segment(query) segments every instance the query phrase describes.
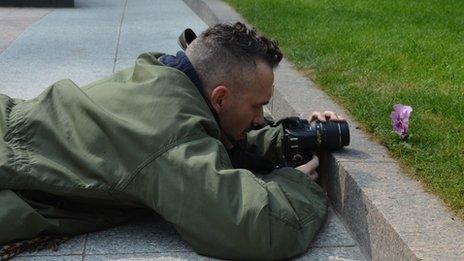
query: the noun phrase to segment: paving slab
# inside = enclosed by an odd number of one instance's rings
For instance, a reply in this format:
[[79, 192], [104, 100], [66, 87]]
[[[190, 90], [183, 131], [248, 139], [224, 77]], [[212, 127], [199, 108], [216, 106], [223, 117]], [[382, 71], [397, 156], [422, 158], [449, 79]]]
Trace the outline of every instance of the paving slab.
[[44, 260], [51, 261], [82, 261], [83, 257], [80, 255], [64, 255], [60, 256], [35, 256], [19, 257], [15, 257], [14, 260], [35, 261], [40, 261]]
[[52, 58], [58, 61], [66, 59], [73, 60], [81, 58], [91, 58], [95, 59], [104, 58], [114, 58], [120, 23], [124, 8], [124, 0], [87, 0], [85, 1], [78, 1], [75, 8], [56, 9], [38, 21], [30, 27], [6, 50], [0, 56], [0, 58], [9, 58], [24, 59], [24, 57], [33, 57], [38, 59], [45, 58]]
[[348, 232], [344, 225], [339, 218], [332, 208], [329, 208], [328, 217], [326, 222], [322, 228], [320, 232], [315, 238], [311, 245], [312, 248], [325, 248], [332, 247], [330, 248], [343, 247], [353, 247], [357, 248], [357, 244], [352, 237]]
[[74, 61], [70, 59], [66, 59], [59, 61], [52, 58], [37, 59], [29, 57], [27, 62], [25, 58], [17, 59], [4, 58], [0, 57], [0, 68], [5, 69], [0, 71], [0, 77], [2, 80], [0, 83], [0, 92], [8, 95], [12, 97], [26, 99], [35, 97], [42, 92], [45, 88], [62, 79], [68, 78], [80, 86], [111, 74], [113, 69], [114, 59], [79, 59]]
[[115, 255], [111, 254], [107, 255], [87, 255], [83, 260], [95, 261], [106, 260], [131, 260], [135, 261], [164, 260], [214, 260], [214, 259], [198, 255], [193, 252], [167, 252], [163, 253], [152, 253], [142, 254], [138, 253], [134, 254], [121, 254]]
[[[157, 216], [152, 217], [144, 217], [124, 225], [85, 235], [78, 236], [62, 244], [56, 252], [49, 250], [22, 253], [17, 259], [34, 260], [75, 260], [76, 255], [85, 260], [114, 260], [118, 259], [141, 260], [161, 259], [192, 260], [214, 260], [199, 255], [181, 238], [172, 225]], [[335, 212], [330, 207], [327, 221], [315, 239], [311, 244], [308, 252], [296, 259], [300, 260], [365, 260], [359, 248]]]
[[30, 252], [24, 252], [18, 255], [17, 259], [20, 259], [28, 257], [33, 257], [37, 258], [41, 257], [44, 259], [49, 259], [66, 256], [72, 258], [76, 256], [82, 256], [84, 252], [85, 244], [88, 235], [80, 235], [71, 238], [67, 241], [66, 241], [57, 248], [56, 251], [50, 249], [38, 251]]
[[158, 215], [153, 217], [145, 218], [127, 225], [113, 228], [96, 233], [89, 234], [86, 250], [85, 254], [121, 254], [144, 253], [156, 253], [182, 251], [193, 251], [189, 245], [184, 241], [180, 237], [171, 224], [163, 220]]
[[20, 34], [32, 24], [53, 10], [54, 9], [40, 8], [21, 8], [7, 7], [5, 8], [0, 8], [0, 35], [3, 37], [0, 37], [0, 53], [2, 53]]
[[197, 32], [203, 31], [207, 26], [190, 8], [181, 1], [149, 0], [138, 0], [137, 4], [132, 4], [130, 0], [127, 5], [122, 26], [117, 59], [128, 59], [133, 61], [138, 54], [148, 51], [155, 51], [174, 54], [180, 49], [177, 43], [177, 39], [183, 30], [188, 27]]
[[[57, 81], [68, 77], [80, 86], [109, 75], [116, 70], [116, 65], [120, 59], [126, 64], [120, 68], [133, 66], [136, 57], [141, 53], [148, 51], [157, 51], [169, 53], [174, 53], [179, 50], [176, 41], [181, 32], [188, 27], [198, 31], [204, 30], [206, 26], [182, 1], [116, 0], [77, 0], [75, 8], [57, 9], [47, 15], [28, 28], [0, 54], [0, 80], [0, 92], [19, 98], [32, 98]], [[27, 12], [18, 17], [2, 11], [4, 19], [14, 19], [19, 22]]]
[[364, 256], [359, 249], [359, 247], [326, 247], [324, 248], [312, 248], [308, 254], [295, 260], [310, 260], [312, 261], [315, 260], [319, 261], [334, 260], [364, 260]]
[[135, 64], [136, 59], [130, 58], [132, 59], [118, 59], [115, 64], [115, 68], [114, 70], [115, 72], [118, 71], [131, 67], [133, 67]]
[[55, 9], [29, 27], [12, 43], [0, 55], [0, 77], [1, 81], [0, 92], [18, 98], [32, 98], [56, 81], [66, 78], [70, 78], [78, 84], [82, 85], [111, 74], [113, 69], [120, 23], [124, 9], [124, 0], [87, 0], [83, 1], [76, 1], [76, 8]]

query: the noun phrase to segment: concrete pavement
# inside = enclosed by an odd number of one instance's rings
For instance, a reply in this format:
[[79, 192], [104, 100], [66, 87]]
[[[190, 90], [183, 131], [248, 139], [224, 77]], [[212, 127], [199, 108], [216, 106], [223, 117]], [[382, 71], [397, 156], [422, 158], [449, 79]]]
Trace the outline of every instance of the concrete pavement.
[[[202, 31], [206, 26], [185, 4], [179, 1], [149, 0], [84, 0], [75, 2], [75, 8], [68, 8], [56, 9], [37, 21], [26, 30], [0, 54], [0, 67], [1, 91], [12, 96], [24, 98], [33, 98], [45, 88], [60, 79], [69, 78], [79, 85], [85, 84], [110, 74], [116, 70], [131, 66], [138, 54], [147, 51], [159, 51], [169, 53], [175, 53], [178, 49], [176, 40], [181, 31], [187, 26], [197, 31]], [[12, 24], [21, 23], [23, 17], [18, 17]]]
[[[15, 34], [0, 52], [0, 92], [16, 98], [32, 98], [57, 80], [68, 78], [81, 85], [109, 75], [115, 71], [132, 65], [138, 54], [147, 51], [159, 51], [174, 54], [179, 48], [176, 42], [178, 36], [184, 28], [189, 27], [199, 32], [208, 27], [183, 1], [174, 0], [75, 0], [75, 8], [53, 9], [28, 9], [35, 22], [22, 27], [24, 31], [16, 29]], [[178, 235], [172, 226], [158, 217], [141, 219], [133, 223], [99, 232], [78, 236], [60, 246], [58, 252], [44, 251], [22, 254], [17, 260], [84, 260], [133, 259], [141, 260], [164, 259], [205, 259], [194, 252]], [[299, 258], [305, 260], [364, 260], [360, 250], [338, 216], [331, 209], [327, 223], [317, 238], [312, 244], [309, 253]], [[0, 26], [0, 32], [6, 31], [23, 22], [24, 16], [11, 15], [21, 10], [0, 8], [0, 22], [6, 14], [14, 16]]]
[[33, 23], [47, 14], [51, 11], [51, 9], [41, 8], [42, 9], [32, 8], [7, 8], [3, 7], [5, 8], [0, 8], [0, 53], [4, 51], [19, 35]]

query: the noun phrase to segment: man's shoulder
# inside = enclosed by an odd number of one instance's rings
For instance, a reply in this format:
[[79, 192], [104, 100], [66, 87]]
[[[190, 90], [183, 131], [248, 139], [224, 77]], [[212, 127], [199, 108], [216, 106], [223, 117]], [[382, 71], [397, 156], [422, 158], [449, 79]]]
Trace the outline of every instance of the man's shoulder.
[[101, 80], [83, 88], [87, 95], [97, 104], [107, 111], [121, 118], [129, 118], [133, 121], [148, 123], [156, 123], [151, 126], [169, 136], [184, 135], [180, 133], [195, 131], [195, 129], [205, 131], [211, 136], [216, 136], [218, 132], [218, 127], [213, 115], [200, 92], [189, 78], [181, 71], [164, 65], [157, 60], [162, 53], [144, 53], [138, 58], [134, 67], [118, 72], [107, 78]]

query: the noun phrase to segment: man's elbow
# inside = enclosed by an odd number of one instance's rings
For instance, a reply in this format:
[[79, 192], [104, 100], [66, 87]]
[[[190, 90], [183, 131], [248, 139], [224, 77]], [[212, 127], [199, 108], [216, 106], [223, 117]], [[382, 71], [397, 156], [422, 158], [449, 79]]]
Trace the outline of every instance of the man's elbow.
[[[211, 246], [216, 245], [210, 248], [205, 248], [205, 245], [198, 246], [192, 245], [197, 252], [203, 255], [226, 259], [241, 260], [278, 260], [291, 258], [306, 252], [310, 243], [324, 222], [324, 218], [313, 215], [300, 220], [305, 221], [294, 224], [281, 216], [269, 212], [269, 208], [263, 210], [259, 217], [255, 221], [251, 221], [246, 231], [241, 236], [236, 234], [227, 239], [222, 242], [212, 242]], [[233, 231], [234, 229], [230, 228], [225, 230]]]

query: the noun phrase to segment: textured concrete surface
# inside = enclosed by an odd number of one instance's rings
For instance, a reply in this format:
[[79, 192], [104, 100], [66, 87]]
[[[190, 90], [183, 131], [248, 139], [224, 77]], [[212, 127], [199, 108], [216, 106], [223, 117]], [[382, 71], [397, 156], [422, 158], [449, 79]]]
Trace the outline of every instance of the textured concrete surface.
[[[76, 8], [70, 9], [44, 10], [49, 14], [42, 18], [34, 20], [33, 24], [18, 31], [16, 40], [9, 43], [6, 49], [0, 55], [0, 92], [19, 98], [30, 98], [35, 96], [52, 83], [63, 78], [69, 78], [81, 85], [111, 74], [113, 71], [132, 66], [138, 54], [147, 51], [157, 51], [172, 53], [178, 52], [177, 37], [185, 27], [190, 27], [198, 33], [206, 28], [206, 24], [180, 0], [76, 0]], [[143, 218], [119, 227], [75, 237], [61, 245], [56, 252], [49, 250], [21, 254], [16, 260], [150, 260], [157, 259], [200, 260], [209, 259], [196, 254], [186, 242], [182, 240], [172, 226], [157, 216]], [[311, 246], [309, 252], [298, 258], [304, 260], [365, 260], [360, 250], [340, 219], [331, 209], [326, 224]], [[9, 16], [10, 12], [0, 7], [0, 20]], [[24, 17], [19, 15], [10, 19], [13, 24]]]
[[19, 8], [5, 7], [0, 9], [0, 54], [27, 28], [32, 24], [54, 9], [38, 8]]
[[[336, 201], [336, 208], [340, 211], [359, 218], [356, 223], [357, 238], [364, 241], [360, 244], [368, 244], [372, 246], [367, 249], [373, 249], [381, 247], [388, 251], [380, 253], [372, 252], [372, 258], [377, 259], [383, 259], [392, 257], [394, 252], [403, 251], [403, 255], [430, 260], [463, 260], [464, 231], [460, 222], [451, 215], [442, 207], [441, 202], [437, 197], [424, 193], [419, 184], [402, 175], [400, 168], [395, 163], [363, 162], [342, 162], [338, 167], [338, 177], [334, 175], [330, 181], [340, 183], [336, 186], [342, 191], [333, 195], [345, 195]], [[361, 190], [362, 198], [349, 197], [349, 191], [357, 188]], [[408, 249], [397, 248], [403, 244], [408, 245]], [[388, 223], [389, 226], [380, 226], [375, 224], [380, 223]], [[395, 259], [400, 258], [399, 253]]]
[[[213, 259], [197, 255], [193, 250], [177, 233], [172, 225], [157, 216], [144, 217], [125, 225], [98, 232], [76, 237], [61, 245], [56, 253], [50, 250], [24, 253], [15, 259], [21, 260], [134, 260], [172, 259], [183, 260], [211, 260]], [[359, 248], [344, 226], [335, 212], [330, 209], [327, 221], [325, 225], [310, 247], [307, 253], [297, 258], [297, 260], [365, 260]]]
[[[22, 98], [30, 98], [34, 97], [51, 84], [61, 79], [69, 78], [79, 85], [86, 84], [110, 74], [116, 70], [132, 66], [138, 54], [148, 51], [156, 51], [170, 53], [174, 53], [179, 49], [176, 42], [178, 36], [185, 28], [190, 27], [197, 31], [202, 31], [207, 26], [181, 1], [145, 0], [81, 0], [75, 2], [75, 8], [56, 9], [25, 30], [21, 27], [23, 31], [14, 42], [8, 42], [9, 46], [0, 55], [0, 91], [9, 95]], [[9, 10], [18, 10], [13, 8], [0, 8], [0, 22], [7, 19], [13, 20], [9, 24], [23, 23], [23, 16], [13, 16]], [[9, 32], [13, 30], [4, 30]]]
[[[355, 239], [359, 242], [362, 250], [367, 257], [377, 260], [464, 260], [464, 226], [462, 222], [447, 211], [440, 199], [427, 193], [419, 183], [405, 176], [384, 147], [372, 141], [358, 129], [358, 124], [347, 117], [350, 125], [351, 143], [349, 147], [338, 152], [323, 156], [321, 160], [321, 173], [327, 175], [322, 177], [335, 208], [354, 235]], [[275, 91], [274, 97], [270, 105], [271, 112], [276, 117], [295, 115], [306, 117], [313, 110], [323, 111], [329, 109], [347, 115], [342, 108], [335, 103], [310, 80], [297, 73], [290, 63], [284, 60], [276, 72]], [[220, 1], [212, 0], [183, 0], [208, 23], [226, 22], [244, 20], [232, 8]]]
[[136, 4], [131, 4], [134, 2], [128, 1], [127, 7], [121, 29], [121, 37], [119, 42], [118, 59], [128, 59], [133, 61], [136, 56], [142, 52], [149, 51], [158, 51], [175, 54], [179, 49], [177, 43], [177, 39], [183, 30], [188, 27], [192, 28], [195, 32], [201, 32], [206, 28], [206, 24], [197, 17], [188, 6], [179, 1], [153, 0], [138, 0]]

